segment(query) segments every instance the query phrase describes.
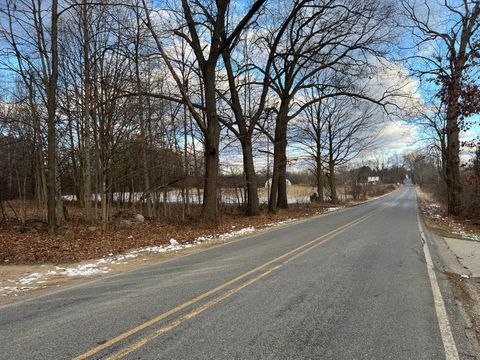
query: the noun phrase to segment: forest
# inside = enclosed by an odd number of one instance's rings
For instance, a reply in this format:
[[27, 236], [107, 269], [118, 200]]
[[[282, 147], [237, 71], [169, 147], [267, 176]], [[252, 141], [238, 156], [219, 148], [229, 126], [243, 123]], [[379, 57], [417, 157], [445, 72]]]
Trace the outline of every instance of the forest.
[[[275, 214], [297, 202], [336, 203], [368, 193], [368, 176], [378, 176], [383, 184], [400, 184], [407, 174], [420, 186], [430, 178], [451, 215], [470, 215], [479, 204], [478, 137], [463, 139], [461, 133], [477, 128], [480, 109], [479, 71], [480, 51], [480, 4], [476, 1], [445, 3], [379, 0], [250, 0], [240, 1], [182, 0], [2, 0], [0, 7], [0, 199], [4, 223], [8, 221], [7, 213], [22, 225], [31, 220], [45, 222], [50, 236], [73, 218], [85, 225], [108, 229], [123, 212], [131, 212], [147, 220], [169, 216], [215, 224], [229, 205], [250, 218], [265, 212]], [[418, 149], [405, 153], [394, 153], [382, 139], [384, 128], [391, 122], [408, 122], [418, 129]], [[308, 185], [300, 200], [289, 192], [289, 183]], [[452, 19], [446, 27], [439, 28], [430, 10]]]

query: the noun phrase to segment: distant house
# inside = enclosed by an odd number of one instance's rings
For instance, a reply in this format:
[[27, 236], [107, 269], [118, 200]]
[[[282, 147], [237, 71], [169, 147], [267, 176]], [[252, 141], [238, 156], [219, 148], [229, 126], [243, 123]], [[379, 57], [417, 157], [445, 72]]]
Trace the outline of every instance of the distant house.
[[[271, 177], [270, 179], [266, 181], [265, 186], [265, 188], [267, 188], [271, 187], [272, 181]], [[288, 178], [286, 181], [287, 186], [293, 185], [292, 184], [291, 182]]]
[[369, 176], [367, 180], [367, 184], [368, 182], [369, 184], [372, 183], [374, 184], [380, 181], [380, 178], [377, 176]]

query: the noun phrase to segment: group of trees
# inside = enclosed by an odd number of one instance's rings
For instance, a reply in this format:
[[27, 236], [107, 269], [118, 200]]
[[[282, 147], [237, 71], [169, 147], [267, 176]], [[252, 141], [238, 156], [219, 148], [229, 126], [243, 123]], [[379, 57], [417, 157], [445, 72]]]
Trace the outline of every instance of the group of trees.
[[339, 203], [336, 187], [337, 183], [336, 174], [338, 167], [346, 164], [351, 160], [366, 154], [376, 147], [378, 134], [382, 123], [376, 114], [375, 109], [370, 104], [347, 97], [336, 97], [329, 99], [324, 99], [313, 104], [305, 111], [305, 118], [294, 124], [292, 133], [296, 137], [291, 141], [298, 144], [311, 160], [316, 180], [318, 200], [324, 202], [324, 189], [328, 188], [331, 203]]
[[448, 213], [452, 215], [461, 215], [464, 210], [463, 203], [463, 191], [464, 183], [461, 171], [461, 148], [473, 148], [480, 145], [479, 138], [462, 141], [461, 134], [474, 126], [476, 114], [480, 114], [480, 1], [447, 1], [435, 2], [425, 1], [421, 2], [405, 0], [401, 2], [406, 12], [406, 26], [411, 30], [412, 38], [410, 45], [418, 53], [409, 56], [408, 65], [425, 85], [426, 93], [431, 95], [432, 100], [425, 105], [416, 121], [423, 130], [435, 157], [440, 160], [440, 176], [446, 185]]
[[[445, 180], [445, 160], [437, 147], [433, 145], [424, 149], [410, 152], [404, 155], [404, 165], [415, 184], [430, 192], [440, 201], [448, 205], [448, 193], [446, 190], [447, 184]], [[468, 219], [478, 220], [480, 213], [480, 145], [468, 150], [468, 157], [462, 165], [460, 173], [460, 180], [462, 185], [461, 210], [457, 215]]]
[[[114, 191], [142, 192], [141, 201], [148, 216], [154, 216], [159, 192], [174, 186], [182, 186], [182, 200], [188, 206], [193, 185], [201, 186], [197, 193], [202, 199], [202, 218], [215, 222], [218, 216], [219, 163], [222, 149], [232, 141], [241, 147], [246, 193], [246, 214], [253, 215], [260, 213], [255, 155], [262, 137], [272, 144], [273, 170], [269, 201], [269, 212], [288, 206], [286, 180], [289, 144], [299, 144], [314, 162], [319, 196], [327, 182], [336, 203], [335, 168], [372, 147], [384, 115], [402, 109], [398, 99], [408, 97], [403, 81], [382, 84], [381, 75], [394, 61], [392, 48], [399, 40], [400, 11], [406, 12], [418, 31], [436, 41], [405, 1], [402, 7], [392, 0], [266, 0], [234, 1], [188, 0], [175, 1], [121, 0], [5, 0], [0, 7], [1, 73], [7, 77], [0, 111], [2, 152], [11, 160], [1, 166], [8, 169], [1, 181], [25, 198], [29, 191], [46, 211], [50, 232], [54, 233], [63, 216], [62, 195], [72, 192], [83, 208], [87, 222], [94, 223], [100, 217], [104, 227], [108, 224]], [[446, 178], [457, 190], [455, 148], [456, 124], [475, 110], [470, 95], [477, 92], [469, 71], [479, 52], [473, 43], [478, 26], [478, 7], [465, 2], [464, 16], [465, 40], [452, 40], [455, 45], [441, 61], [453, 61], [454, 49], [459, 69], [451, 76], [456, 80], [452, 85], [444, 75], [437, 77], [442, 86], [441, 98], [449, 104], [447, 142]]]

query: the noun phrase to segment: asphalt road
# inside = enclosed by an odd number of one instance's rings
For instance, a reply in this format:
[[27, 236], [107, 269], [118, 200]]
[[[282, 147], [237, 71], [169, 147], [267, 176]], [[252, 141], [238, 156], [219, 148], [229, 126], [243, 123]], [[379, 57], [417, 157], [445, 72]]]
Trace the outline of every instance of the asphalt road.
[[[0, 308], [0, 359], [121, 359], [441, 359], [446, 357], [440, 323], [420, 237], [414, 187], [405, 186], [392, 194], [357, 207], [287, 226], [127, 273], [107, 277], [56, 293]], [[439, 276], [440, 287], [448, 316], [447, 321], [460, 358], [470, 359], [459, 315], [447, 283]]]

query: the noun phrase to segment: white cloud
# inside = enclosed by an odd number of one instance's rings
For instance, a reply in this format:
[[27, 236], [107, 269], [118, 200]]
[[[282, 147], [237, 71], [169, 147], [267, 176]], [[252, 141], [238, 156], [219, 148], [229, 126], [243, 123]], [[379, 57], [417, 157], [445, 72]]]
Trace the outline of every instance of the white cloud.
[[403, 152], [404, 151], [410, 150], [418, 145], [418, 139], [416, 135], [418, 130], [416, 126], [407, 124], [402, 122], [389, 122], [382, 130], [379, 136], [379, 147], [386, 150]]

